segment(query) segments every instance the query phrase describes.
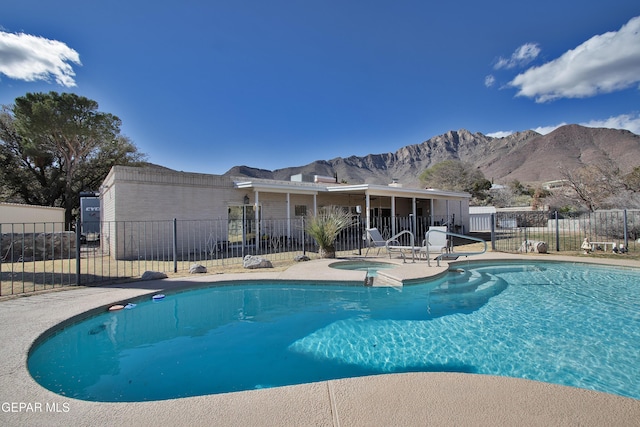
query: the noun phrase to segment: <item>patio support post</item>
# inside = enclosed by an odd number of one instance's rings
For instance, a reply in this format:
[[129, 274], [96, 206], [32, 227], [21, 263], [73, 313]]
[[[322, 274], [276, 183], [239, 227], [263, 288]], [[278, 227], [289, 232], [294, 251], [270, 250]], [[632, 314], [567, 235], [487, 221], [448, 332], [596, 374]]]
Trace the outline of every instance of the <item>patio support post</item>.
[[448, 226], [448, 230], [451, 231], [452, 231], [451, 227], [449, 223], [450, 213], [450, 206], [448, 198], [446, 201], [446, 225]]
[[412, 232], [417, 232], [417, 202], [415, 197], [413, 197], [412, 200], [412, 216], [413, 214], [412, 223]]
[[370, 203], [370, 195], [368, 189], [365, 193], [365, 210], [366, 224], [366, 228], [371, 228], [371, 221], [370, 214], [371, 210]]
[[259, 190], [254, 190], [255, 198], [254, 207], [255, 230], [255, 247], [256, 255], [260, 250], [260, 225], [259, 221], [260, 217], [259, 208]]
[[429, 225], [432, 226], [434, 225], [434, 200], [432, 197], [430, 200], [429, 198], [430, 204], [430, 216]]
[[317, 202], [317, 194], [314, 193], [313, 196], [313, 209], [314, 215], [317, 215], [318, 211]]
[[290, 198], [290, 193], [286, 192], [286, 211], [287, 231], [287, 248], [291, 238], [291, 219]]
[[391, 196], [391, 235], [394, 236], [397, 234], [396, 227], [396, 205], [395, 196]]

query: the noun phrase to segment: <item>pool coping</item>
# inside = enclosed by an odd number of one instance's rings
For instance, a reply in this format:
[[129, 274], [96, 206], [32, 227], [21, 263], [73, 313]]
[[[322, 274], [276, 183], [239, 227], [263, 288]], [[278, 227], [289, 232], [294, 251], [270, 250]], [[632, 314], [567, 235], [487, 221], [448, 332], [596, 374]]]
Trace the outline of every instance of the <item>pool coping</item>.
[[[332, 269], [327, 265], [337, 260], [315, 260], [297, 264], [282, 272], [259, 272], [194, 276], [98, 287], [77, 288], [0, 301], [0, 424], [5, 426], [22, 425], [112, 425], [119, 423], [134, 425], [303, 425], [344, 426], [452, 424], [463, 425], [637, 425], [640, 418], [640, 401], [615, 395], [521, 379], [457, 373], [408, 373], [344, 379], [267, 389], [151, 402], [119, 403], [89, 402], [66, 398], [44, 389], [31, 378], [26, 367], [27, 353], [36, 339], [59, 323], [92, 309], [104, 309], [110, 305], [147, 295], [184, 289], [204, 283], [243, 280], [342, 280], [362, 284], [367, 272]], [[520, 255], [488, 253], [467, 260], [551, 260], [605, 264], [640, 268], [640, 262], [626, 259], [601, 259], [547, 255]], [[444, 273], [449, 265], [463, 265], [466, 261], [442, 262], [442, 267], [427, 267], [425, 261], [403, 264], [396, 259], [399, 267], [382, 271], [403, 282]], [[389, 262], [386, 257], [368, 257], [373, 260]]]

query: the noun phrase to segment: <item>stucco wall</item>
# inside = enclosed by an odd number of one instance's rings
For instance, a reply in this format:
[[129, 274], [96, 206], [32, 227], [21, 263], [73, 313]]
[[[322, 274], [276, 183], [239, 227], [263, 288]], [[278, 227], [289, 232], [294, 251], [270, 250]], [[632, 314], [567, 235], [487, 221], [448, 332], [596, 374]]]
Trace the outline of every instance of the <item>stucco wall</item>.
[[182, 220], [195, 220], [227, 218], [226, 206], [231, 202], [242, 203], [243, 194], [234, 188], [232, 180], [228, 177], [180, 172], [167, 172], [161, 169], [139, 168], [116, 166], [111, 171], [103, 186], [102, 192], [104, 215], [104, 220], [133, 221], [155, 221], [176, 218]]
[[[152, 254], [153, 258], [167, 258], [173, 254], [173, 219], [178, 219], [177, 247], [179, 255], [194, 248], [206, 252], [215, 251], [215, 245], [227, 240], [228, 229], [227, 224], [229, 206], [243, 206], [247, 197], [250, 205], [255, 205], [256, 195], [252, 190], [236, 189], [232, 177], [168, 171], [160, 169], [130, 168], [117, 166], [111, 170], [101, 189], [103, 229], [102, 238], [110, 253], [117, 258], [135, 258], [139, 256]], [[288, 234], [286, 193], [262, 193], [258, 195], [262, 221], [273, 221], [258, 230], [260, 234]], [[291, 219], [295, 218], [295, 205], [305, 205], [310, 213], [313, 209], [313, 195], [291, 195], [289, 207]]]

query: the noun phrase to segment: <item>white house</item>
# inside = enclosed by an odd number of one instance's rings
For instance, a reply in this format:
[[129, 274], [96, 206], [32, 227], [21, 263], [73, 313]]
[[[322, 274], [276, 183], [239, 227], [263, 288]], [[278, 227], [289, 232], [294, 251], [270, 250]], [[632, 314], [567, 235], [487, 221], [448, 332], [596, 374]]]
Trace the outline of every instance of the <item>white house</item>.
[[[469, 230], [469, 194], [431, 189], [405, 188], [396, 183], [388, 185], [358, 184], [341, 184], [327, 177], [314, 177], [294, 176], [291, 181], [284, 181], [181, 172], [157, 168], [114, 166], [100, 188], [101, 210], [103, 225], [102, 235], [107, 236], [112, 253], [122, 254], [124, 242], [117, 242], [119, 233], [113, 227], [126, 227], [125, 223], [176, 220], [183, 221], [216, 221], [225, 225], [217, 230], [215, 240], [233, 242], [231, 234], [235, 235], [246, 219], [253, 219], [250, 230], [243, 230], [243, 236], [255, 240], [256, 246], [261, 236], [277, 233], [286, 236], [292, 236], [291, 224], [300, 217], [312, 214], [323, 206], [340, 206], [355, 213], [360, 209], [362, 222], [368, 227], [375, 226], [387, 228], [387, 234], [391, 235], [405, 228], [421, 232], [421, 225], [449, 224], [452, 231]], [[273, 231], [273, 221], [279, 221], [278, 230]]]

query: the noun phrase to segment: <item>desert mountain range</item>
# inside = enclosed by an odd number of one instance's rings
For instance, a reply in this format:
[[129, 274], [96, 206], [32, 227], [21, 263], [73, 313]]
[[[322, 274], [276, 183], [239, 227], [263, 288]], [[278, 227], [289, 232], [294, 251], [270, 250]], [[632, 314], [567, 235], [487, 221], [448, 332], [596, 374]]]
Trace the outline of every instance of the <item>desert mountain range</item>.
[[592, 164], [615, 165], [624, 173], [628, 173], [640, 164], [640, 136], [626, 130], [584, 127], [579, 125], [565, 125], [546, 135], [529, 130], [500, 138], [489, 137], [481, 133], [472, 133], [466, 130], [450, 131], [417, 144], [403, 147], [393, 153], [371, 154], [364, 156], [339, 157], [329, 160], [317, 160], [304, 166], [288, 167], [271, 171], [236, 165], [224, 174], [228, 175], [283, 180], [289, 180], [292, 175], [305, 174], [328, 176], [337, 175], [339, 181], [354, 184], [364, 183], [377, 184], [388, 184], [395, 180], [407, 187], [420, 187], [419, 175], [427, 168], [443, 161], [452, 159], [470, 163], [482, 171], [486, 178], [497, 184], [506, 184], [515, 180], [532, 185], [562, 178], [561, 169], [571, 170]]

